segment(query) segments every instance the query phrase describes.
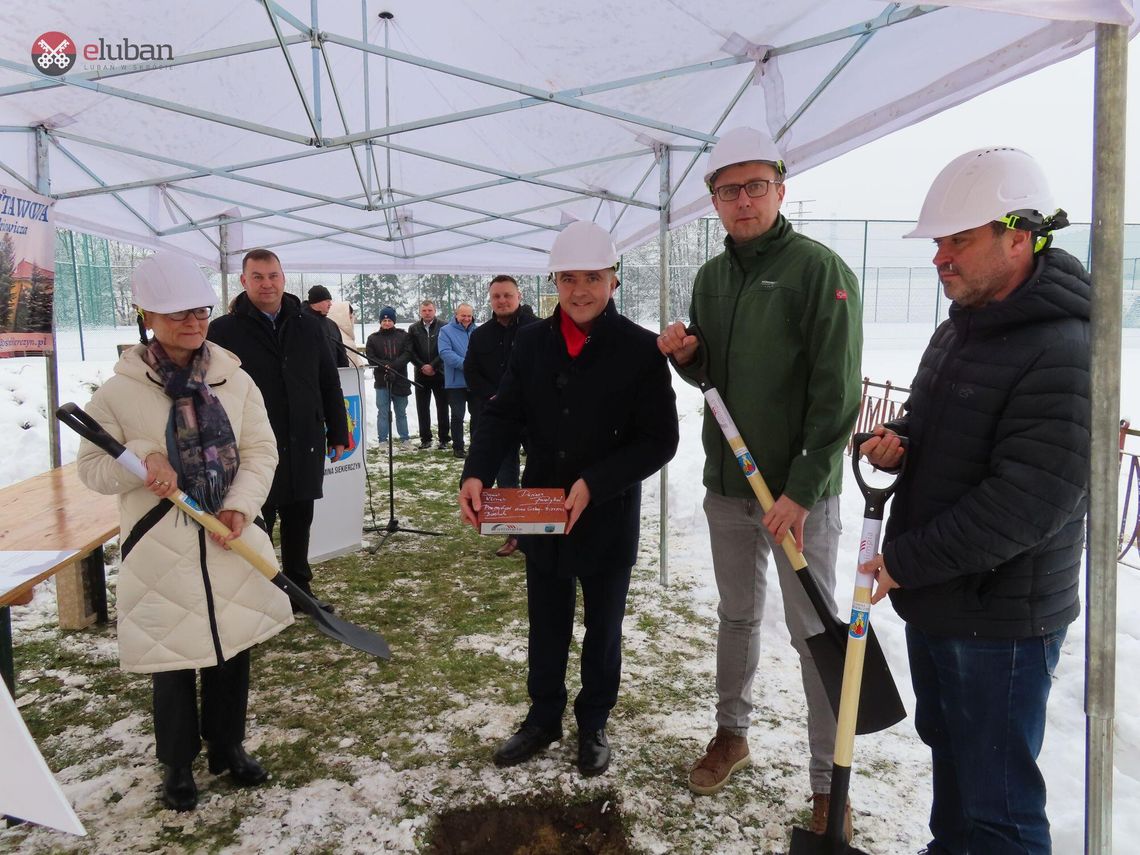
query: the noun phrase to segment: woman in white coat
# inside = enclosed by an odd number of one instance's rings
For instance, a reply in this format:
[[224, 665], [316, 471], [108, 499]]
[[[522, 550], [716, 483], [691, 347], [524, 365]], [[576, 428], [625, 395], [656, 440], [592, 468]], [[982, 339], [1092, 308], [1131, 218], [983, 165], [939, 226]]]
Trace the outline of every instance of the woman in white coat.
[[[235, 782], [246, 787], [266, 781], [269, 773], [243, 749], [250, 666], [249, 647], [276, 634], [293, 621], [288, 598], [227, 546], [224, 539], [207, 533], [177, 510], [167, 498], [180, 488], [275, 564], [271, 541], [255, 521], [269, 490], [278, 458], [275, 439], [258, 389], [232, 353], [205, 340], [208, 318], [217, 298], [199, 269], [189, 260], [164, 251], [138, 265], [131, 283], [145, 341], [124, 353], [112, 377], [97, 390], [86, 410], [112, 435], [145, 462], [148, 477], [142, 482], [86, 440], [79, 451], [78, 474], [96, 492], [119, 495], [122, 537], [117, 599], [120, 662], [123, 670], [152, 674], [156, 754], [166, 768], [161, 800], [175, 810], [193, 810], [198, 795], [191, 768], [205, 738], [211, 773], [229, 771]], [[201, 674], [201, 716], [197, 699], [196, 668]], [[146, 344], [145, 329], [153, 330], [153, 340]]]

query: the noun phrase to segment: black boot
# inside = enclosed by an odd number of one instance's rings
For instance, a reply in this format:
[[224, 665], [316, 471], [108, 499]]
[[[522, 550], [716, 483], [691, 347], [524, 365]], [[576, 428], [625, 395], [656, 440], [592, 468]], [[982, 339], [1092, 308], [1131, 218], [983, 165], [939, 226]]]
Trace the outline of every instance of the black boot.
[[246, 752], [241, 744], [237, 744], [216, 746], [210, 743], [207, 754], [209, 771], [214, 774], [220, 774], [227, 770], [236, 783], [242, 786], [253, 786], [268, 781], [269, 774], [263, 766]]
[[190, 764], [184, 766], [167, 766], [162, 789], [162, 802], [168, 807], [176, 811], [183, 812], [196, 809], [198, 798], [198, 791], [194, 781]]
[[549, 730], [533, 724], [524, 724], [520, 730], [502, 744], [493, 754], [493, 762], [500, 767], [514, 766], [529, 760], [551, 744], [563, 738], [561, 727]]
[[604, 728], [596, 730], [579, 733], [578, 757], [578, 768], [581, 774], [586, 777], [592, 777], [604, 773], [608, 767], [611, 759], [611, 752]]

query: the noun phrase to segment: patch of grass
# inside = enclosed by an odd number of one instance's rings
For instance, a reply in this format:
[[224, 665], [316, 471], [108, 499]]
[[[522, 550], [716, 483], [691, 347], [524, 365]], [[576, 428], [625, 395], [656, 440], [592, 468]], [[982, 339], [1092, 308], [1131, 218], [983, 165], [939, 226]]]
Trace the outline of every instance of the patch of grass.
[[[526, 704], [526, 592], [523, 560], [494, 558], [497, 543], [460, 524], [455, 502], [461, 463], [446, 452], [398, 452], [395, 463], [396, 514], [402, 525], [441, 532], [440, 538], [398, 532], [376, 547], [322, 563], [315, 568], [314, 589], [347, 619], [383, 633], [394, 651], [390, 662], [381, 662], [326, 638], [305, 618], [253, 651], [250, 710], [254, 752], [273, 774], [272, 788], [294, 794], [337, 781], [350, 791], [371, 775], [380, 791], [342, 799], [347, 806], [375, 799], [372, 823], [385, 830], [415, 820], [415, 846], [427, 846], [425, 814], [486, 801], [486, 776], [496, 783], [496, 800], [582, 804], [597, 798], [600, 789], [622, 807], [625, 830], [668, 841], [674, 851], [713, 851], [702, 830], [718, 815], [742, 816], [759, 803], [786, 812], [786, 788], [766, 783], [786, 777], [774, 763], [742, 773], [745, 785], [728, 789], [716, 800], [695, 801], [686, 793], [686, 773], [708, 736], [689, 739], [659, 729], [662, 717], [681, 710], [709, 722], [714, 695], [709, 659], [715, 644], [715, 623], [691, 607], [691, 584], [675, 579], [667, 589], [658, 586], [656, 570], [636, 567], [627, 612], [626, 676], [610, 723], [617, 761], [602, 781], [581, 779], [573, 768], [575, 730], [569, 709], [563, 746], [538, 763], [519, 770], [494, 770], [488, 758], [497, 740], [513, 731]], [[203, 761], [196, 766], [199, 784], [221, 795], [187, 821], [164, 812], [154, 797], [159, 779], [151, 735], [149, 677], [122, 673], [105, 652], [114, 628], [66, 637], [48, 625], [18, 634], [15, 647], [21, 692], [38, 696], [21, 710], [53, 770], [82, 765], [82, 777], [131, 766], [155, 768], [131, 780], [146, 793], [106, 792], [107, 815], [84, 816], [93, 836], [76, 847], [83, 852], [122, 851], [122, 841], [111, 817], [132, 799], [145, 805], [130, 844], [138, 851], [252, 851], [262, 844], [241, 829], [242, 821], [264, 809], [258, 790], [240, 791], [223, 778], [207, 778]], [[373, 451], [368, 454], [376, 523], [388, 521], [387, 459]], [[0, 849], [13, 840], [23, 852], [56, 852], [52, 835], [0, 831]], [[328, 837], [296, 844], [304, 852], [341, 852], [337, 836], [356, 814], [329, 819]], [[133, 716], [142, 722], [133, 741], [119, 742], [101, 736]], [[566, 684], [571, 701], [579, 688], [580, 644], [573, 642]], [[81, 722], [94, 737], [76, 740], [73, 728]], [[802, 764], [788, 763], [788, 775], [803, 774]], [[278, 794], [275, 811], [289, 802]], [[381, 533], [367, 535], [375, 546]]]

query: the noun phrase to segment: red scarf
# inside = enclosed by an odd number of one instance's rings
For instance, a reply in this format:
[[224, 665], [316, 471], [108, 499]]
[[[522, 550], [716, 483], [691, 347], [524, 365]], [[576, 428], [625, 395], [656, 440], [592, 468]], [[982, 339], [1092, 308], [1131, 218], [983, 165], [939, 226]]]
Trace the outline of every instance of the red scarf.
[[570, 357], [575, 358], [580, 354], [588, 338], [587, 334], [581, 330], [565, 312], [560, 311], [560, 328]]

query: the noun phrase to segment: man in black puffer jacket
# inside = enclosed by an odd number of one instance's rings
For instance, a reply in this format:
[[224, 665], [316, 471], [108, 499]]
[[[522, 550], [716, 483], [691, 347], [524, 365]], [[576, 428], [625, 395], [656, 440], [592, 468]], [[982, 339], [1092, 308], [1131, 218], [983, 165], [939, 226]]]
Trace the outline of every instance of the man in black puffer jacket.
[[1036, 762], [1043, 738], [1049, 689], [1067, 627], [1079, 613], [1078, 578], [1085, 524], [1089, 454], [1089, 278], [1079, 262], [1065, 251], [1049, 248], [1049, 231], [1068, 224], [1062, 211], [1043, 216], [1053, 206], [1039, 165], [1018, 149], [999, 148], [973, 151], [951, 162], [934, 181], [912, 236], [935, 238], [934, 263], [951, 304], [949, 320], [938, 327], [921, 361], [903, 417], [880, 427], [860, 449], [876, 466], [891, 469], [906, 461], [887, 525], [883, 552], [862, 566], [878, 580], [872, 604], [889, 592], [894, 608], [905, 621], [919, 735], [931, 749], [933, 762], [932, 853], [1051, 853], [1044, 783]]

